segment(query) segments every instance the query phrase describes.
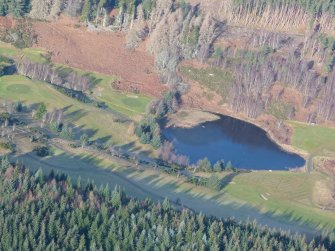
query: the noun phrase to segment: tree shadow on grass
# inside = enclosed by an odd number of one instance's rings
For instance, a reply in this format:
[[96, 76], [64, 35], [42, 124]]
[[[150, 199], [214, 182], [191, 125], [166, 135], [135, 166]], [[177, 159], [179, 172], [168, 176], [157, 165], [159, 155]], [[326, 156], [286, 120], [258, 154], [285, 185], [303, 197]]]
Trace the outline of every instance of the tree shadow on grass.
[[112, 136], [110, 135], [102, 137], [96, 139], [95, 142], [98, 144], [105, 144], [109, 142], [112, 138]]
[[[117, 185], [123, 187], [130, 196], [148, 197], [156, 201], [161, 201], [166, 197], [173, 201], [180, 199], [181, 204], [198, 212], [202, 211], [205, 215], [228, 218], [234, 218], [240, 221], [251, 221], [256, 219], [259, 224], [280, 228], [293, 232], [299, 232], [305, 234], [310, 237], [318, 233], [322, 227], [321, 222], [318, 226], [314, 222], [299, 215], [293, 209], [289, 208], [282, 212], [278, 212], [278, 210], [269, 210], [263, 213], [258, 209], [247, 204], [228, 202], [226, 204], [223, 198], [216, 198], [216, 194], [212, 196], [205, 191], [194, 193], [192, 186], [180, 189], [180, 183], [175, 180], [166, 180], [158, 174], [150, 174], [139, 177], [139, 172], [133, 169], [121, 172], [109, 169], [112, 165], [103, 165], [100, 160], [90, 156], [82, 156], [84, 157], [63, 154], [44, 159], [29, 155], [20, 157], [34, 158], [30, 163], [32, 168], [37, 169], [40, 167], [47, 173], [53, 170], [70, 175], [74, 178], [80, 176], [85, 180], [95, 181], [94, 183], [99, 185], [108, 184], [111, 188]], [[233, 174], [222, 182], [230, 183], [233, 178]], [[99, 168], [100, 164], [106, 168]]]
[[227, 175], [222, 179], [221, 178], [220, 185], [220, 190], [224, 189], [226, 187], [232, 182], [235, 177], [239, 175], [239, 172], [232, 172], [234, 173], [230, 173]]
[[84, 109], [81, 109], [74, 111], [67, 114], [66, 114], [65, 118], [71, 120], [71, 122], [76, 122], [80, 120], [82, 118], [88, 114], [88, 112], [83, 110]]
[[90, 129], [84, 128], [84, 125], [78, 126], [75, 125], [71, 123], [69, 125], [72, 129], [73, 127], [73, 133], [72, 133], [74, 141], [75, 140], [79, 140], [81, 136], [85, 134], [90, 138], [94, 137], [98, 131], [97, 129]]

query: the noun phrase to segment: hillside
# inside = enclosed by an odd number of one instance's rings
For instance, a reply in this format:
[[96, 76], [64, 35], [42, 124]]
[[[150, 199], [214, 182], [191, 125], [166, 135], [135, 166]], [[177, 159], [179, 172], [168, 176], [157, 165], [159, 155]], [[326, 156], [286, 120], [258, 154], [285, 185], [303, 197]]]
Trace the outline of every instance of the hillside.
[[167, 199], [161, 204], [156, 204], [148, 200], [141, 201], [129, 198], [117, 187], [112, 191], [107, 187], [98, 188], [92, 184], [83, 184], [79, 179], [73, 185], [69, 178], [63, 175], [55, 174], [44, 176], [41, 170], [31, 173], [22, 167], [9, 165], [6, 159], [2, 159], [1, 164], [0, 187], [0, 233], [1, 237], [0, 248], [4, 250], [16, 249], [31, 250], [56, 250], [60, 249], [77, 250], [152, 250], [159, 249], [166, 250], [170, 248], [177, 250], [229, 250], [237, 248], [242, 250], [259, 249], [284, 250], [332, 250], [335, 246], [334, 237], [321, 237], [307, 242], [300, 236], [291, 236], [284, 232], [277, 232], [264, 228], [258, 228], [254, 223], [238, 224], [233, 221], [206, 217], [201, 214], [195, 214], [185, 208], [181, 211], [175, 209]]
[[[136, 250], [334, 250], [335, 194], [335, 2], [331, 0], [105, 0], [2, 0], [0, 7], [0, 249], [51, 250]], [[94, 184], [103, 185], [99, 189]]]

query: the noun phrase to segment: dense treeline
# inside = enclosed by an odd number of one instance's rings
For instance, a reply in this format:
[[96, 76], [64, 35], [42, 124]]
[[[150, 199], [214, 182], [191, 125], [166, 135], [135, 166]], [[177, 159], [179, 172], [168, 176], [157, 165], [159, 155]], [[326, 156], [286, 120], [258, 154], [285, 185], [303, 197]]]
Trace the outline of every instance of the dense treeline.
[[310, 0], [234, 0], [235, 5], [248, 5], [249, 9], [256, 8], [257, 8], [258, 13], [261, 14], [264, 9], [268, 6], [272, 8], [276, 8], [287, 5], [292, 6], [298, 6], [303, 8], [303, 9], [316, 16], [320, 16], [324, 13], [328, 12], [333, 15], [335, 15], [335, 2], [332, 0], [320, 0], [316, 1]]
[[11, 15], [18, 17], [20, 17], [24, 15], [28, 12], [30, 11], [30, 0], [0, 0], [0, 15], [3, 16], [10, 14]]
[[[185, 92], [185, 86], [181, 85], [181, 79], [176, 73], [176, 69], [179, 62], [184, 59], [198, 58], [203, 63], [208, 57], [214, 41], [222, 32], [223, 28], [223, 23], [217, 21], [209, 15], [204, 15], [200, 10], [198, 6], [192, 6], [184, 1], [160, 0], [142, 0], [140, 1], [130, 0], [32, 0], [26, 2], [26, 12], [21, 15], [27, 14], [31, 17], [37, 19], [52, 19], [58, 16], [62, 13], [72, 16], [80, 16], [82, 21], [87, 22], [90, 28], [97, 26], [104, 27], [110, 29], [123, 31], [127, 33], [127, 49], [134, 49], [142, 41], [148, 37], [148, 51], [154, 55], [155, 59], [155, 64], [160, 74], [162, 82], [180, 86]], [[111, 10], [117, 10], [110, 14]], [[2, 15], [9, 14], [7, 12]]]
[[[162, 83], [175, 87], [181, 95], [188, 91], [188, 86], [179, 75], [177, 70], [179, 63], [183, 60], [195, 59], [202, 63], [210, 63], [222, 68], [232, 76], [228, 87], [222, 82], [222, 89], [215, 87], [223, 97], [222, 102], [227, 103], [231, 109], [253, 118], [270, 111], [273, 116], [274, 105], [278, 107], [275, 117], [280, 117], [280, 121], [290, 118], [294, 119], [296, 114], [303, 114], [303, 121], [316, 123], [335, 119], [334, 77], [335, 53], [335, 41], [334, 36], [335, 18], [334, 1], [328, 0], [319, 1], [305, 0], [220, 0], [218, 5], [212, 6], [213, 10], [203, 10], [200, 5], [193, 6], [186, 1], [156, 0], [31, 0], [25, 9], [31, 17], [39, 19], [48, 19], [56, 17], [61, 13], [79, 17], [90, 29], [100, 28], [121, 31], [126, 34], [126, 47], [131, 50], [136, 48], [145, 38], [147, 49], [154, 57], [156, 67]], [[52, 78], [56, 75], [50, 70], [45, 74], [45, 67], [36, 64], [29, 72], [44, 78]], [[283, 98], [284, 88], [292, 88], [299, 96], [296, 103], [292, 104]], [[283, 85], [283, 91], [277, 95], [272, 93], [275, 84]], [[160, 103], [157, 112], [164, 114], [165, 106]], [[21, 1], [0, 1], [8, 7], [10, 2], [16, 3]], [[85, 81], [75, 78], [79, 85], [86, 85]], [[76, 90], [83, 90], [82, 86], [75, 85]], [[285, 103], [289, 103], [281, 108], [277, 105]], [[301, 36], [291, 35], [299, 32]], [[224, 43], [215, 43], [219, 39]], [[53, 81], [59, 82], [56, 77]], [[42, 73], [36, 73], [36, 69]]]
[[79, 74], [68, 68], [55, 67], [51, 64], [47, 63], [35, 63], [27, 59], [19, 60], [15, 63], [19, 74], [23, 75], [35, 80], [45, 81], [46, 82], [58, 86], [71, 90], [83, 92], [88, 91], [94, 81], [93, 81], [91, 77]]
[[141, 143], [146, 144], [150, 144], [157, 149], [162, 146], [163, 142], [163, 138], [161, 134], [160, 125], [160, 119], [164, 118], [168, 114], [174, 113], [178, 110], [180, 103], [180, 93], [175, 90], [170, 90], [163, 95], [162, 99], [153, 101], [150, 105], [148, 113], [139, 123], [136, 127], [134, 131], [135, 135], [137, 135], [140, 139]]
[[219, 11], [228, 21], [231, 24], [245, 25], [254, 27], [284, 30], [290, 32], [301, 29], [305, 29], [315, 25], [319, 25], [320, 29], [325, 32], [330, 31], [334, 31], [335, 23], [335, 5], [333, 0], [322, 0], [318, 1], [308, 0], [246, 0], [227, 0], [226, 2], [222, 1]]
[[43, 176], [41, 171], [31, 174], [25, 169], [20, 166], [11, 166], [7, 158], [3, 158], [1, 164], [0, 187], [0, 250], [166, 250], [170, 249], [179, 250], [252, 250], [335, 250], [334, 236], [316, 238], [308, 243], [302, 236], [292, 236], [283, 232], [275, 232], [266, 228], [257, 227], [255, 223], [239, 224], [231, 220], [223, 220], [205, 217], [201, 214], [195, 214], [185, 209], [181, 211], [174, 209], [168, 200], [157, 204], [147, 200], [140, 201], [128, 198], [118, 187], [112, 191], [107, 187], [98, 188], [91, 184], [83, 185], [79, 178], [76, 184], [72, 184], [69, 178], [63, 175], [56, 175], [52, 173], [48, 176]]

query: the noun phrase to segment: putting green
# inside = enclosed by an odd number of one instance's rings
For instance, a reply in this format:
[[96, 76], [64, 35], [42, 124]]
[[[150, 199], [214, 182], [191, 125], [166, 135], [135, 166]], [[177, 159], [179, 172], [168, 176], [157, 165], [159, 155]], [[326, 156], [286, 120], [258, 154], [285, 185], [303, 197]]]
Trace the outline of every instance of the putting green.
[[142, 102], [137, 99], [139, 98], [125, 98], [122, 100], [123, 104], [125, 104], [126, 106], [135, 107], [140, 107], [142, 106]]
[[26, 93], [30, 92], [31, 88], [29, 86], [22, 84], [14, 84], [6, 87], [7, 91], [17, 93]]

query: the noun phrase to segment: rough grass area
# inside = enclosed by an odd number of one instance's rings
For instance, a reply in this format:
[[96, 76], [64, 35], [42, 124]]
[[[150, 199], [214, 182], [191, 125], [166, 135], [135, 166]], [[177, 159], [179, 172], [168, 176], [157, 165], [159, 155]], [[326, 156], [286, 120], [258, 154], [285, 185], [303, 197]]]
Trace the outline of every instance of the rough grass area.
[[[54, 67], [60, 69], [66, 73], [73, 71], [83, 75], [92, 77], [94, 88], [93, 92], [93, 96], [99, 101], [105, 102], [108, 107], [128, 117], [133, 118], [144, 114], [148, 105], [152, 100], [154, 98], [144, 95], [140, 94], [124, 93], [113, 89], [113, 83], [119, 78], [115, 76], [111, 76], [93, 72], [88, 72], [78, 69], [59, 64], [54, 64]], [[41, 63], [47, 63], [47, 54], [45, 50], [33, 48], [29, 48], [21, 50], [11, 45], [6, 43], [0, 42], [0, 55], [10, 57], [14, 57], [18, 58], [25, 57], [34, 62]], [[17, 91], [20, 91], [20, 86], [10, 87], [11, 88], [17, 88]], [[23, 92], [23, 87], [21, 86]]]
[[294, 128], [294, 132], [292, 138], [292, 145], [307, 152], [312, 155], [328, 156], [333, 157], [335, 156], [335, 128], [326, 127], [326, 126], [313, 125], [309, 125], [304, 123], [296, 122], [288, 122]]
[[224, 100], [227, 98], [229, 89], [233, 78], [232, 74], [228, 71], [225, 71], [221, 69], [216, 67], [200, 68], [196, 68], [189, 66], [185, 66], [180, 68], [181, 74], [188, 79], [195, 81], [220, 95]]
[[34, 62], [39, 63], [43, 63], [47, 62], [47, 58], [43, 55], [46, 55], [46, 51], [41, 49], [33, 48], [31, 48], [19, 49], [10, 44], [2, 42], [0, 42], [0, 55], [2, 55], [8, 57], [15, 57], [20, 58], [25, 57]]
[[66, 112], [66, 122], [76, 125], [77, 133], [85, 132], [94, 139], [102, 139], [114, 143], [127, 143], [131, 142], [131, 137], [126, 134], [128, 127], [128, 123], [121, 123], [118, 116], [110, 112], [99, 109], [91, 105], [85, 104], [64, 95], [45, 83], [38, 81], [33, 81], [25, 77], [16, 75], [6, 76], [0, 78], [0, 99], [3, 99], [11, 101], [21, 101], [27, 104], [36, 104], [43, 102], [47, 105], [48, 109], [56, 108], [58, 109], [63, 108]]

